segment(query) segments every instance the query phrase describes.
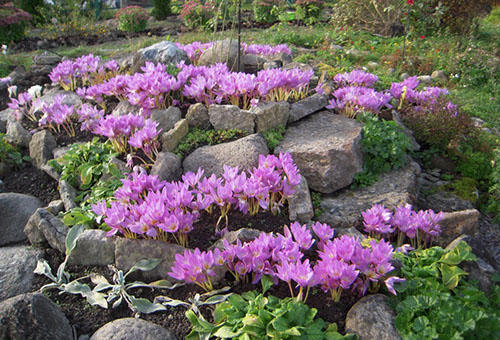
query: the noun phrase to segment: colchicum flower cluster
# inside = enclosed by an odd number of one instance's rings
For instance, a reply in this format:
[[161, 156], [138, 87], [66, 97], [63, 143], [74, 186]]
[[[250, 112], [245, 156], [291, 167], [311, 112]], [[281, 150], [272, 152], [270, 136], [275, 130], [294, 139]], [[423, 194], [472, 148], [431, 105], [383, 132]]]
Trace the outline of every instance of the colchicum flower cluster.
[[182, 181], [172, 182], [161, 181], [156, 176], [135, 172], [127, 179], [122, 180], [123, 186], [115, 192], [115, 200], [108, 206], [103, 202], [94, 206], [93, 210], [97, 215], [104, 216], [104, 221], [110, 229], [108, 235], [121, 234], [126, 237], [132, 238], [143, 237], [167, 240], [170, 234], [181, 245], [187, 245], [187, 235], [193, 228], [193, 224], [200, 216], [200, 212], [205, 210], [210, 213], [218, 208], [220, 212], [219, 221], [225, 217], [227, 226], [227, 214], [230, 208], [237, 208], [244, 213], [255, 214], [261, 209], [277, 212], [285, 203], [288, 197], [294, 192], [294, 188], [301, 180], [290, 154], [280, 154], [279, 157], [272, 155], [260, 157], [258, 167], [247, 173], [240, 173], [238, 169], [225, 166], [222, 177], [211, 176], [205, 177], [201, 169], [196, 173], [189, 172], [184, 175]]

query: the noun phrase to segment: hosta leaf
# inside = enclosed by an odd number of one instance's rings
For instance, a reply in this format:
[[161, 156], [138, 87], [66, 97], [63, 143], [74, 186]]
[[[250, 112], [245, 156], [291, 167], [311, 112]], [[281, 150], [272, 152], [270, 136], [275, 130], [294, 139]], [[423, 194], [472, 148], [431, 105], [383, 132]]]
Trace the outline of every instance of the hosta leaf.
[[63, 223], [67, 226], [71, 227], [79, 224], [84, 225], [82, 224], [87, 224], [93, 222], [93, 219], [87, 216], [81, 212], [72, 210], [64, 215], [62, 219]]
[[136, 297], [130, 295], [129, 298], [133, 309], [140, 313], [147, 314], [153, 313], [154, 312], [166, 310], [166, 307], [161, 304], [155, 303], [153, 303], [147, 299], [143, 298], [134, 298]]
[[79, 169], [80, 173], [81, 183], [82, 188], [91, 184], [93, 176], [94, 168], [96, 166], [89, 164], [83, 164]]
[[138, 270], [145, 271], [149, 271], [153, 269], [159, 265], [162, 261], [162, 259], [158, 259], [152, 258], [154, 259], [144, 259], [139, 261], [129, 270], [125, 276], [125, 277], [131, 273]]

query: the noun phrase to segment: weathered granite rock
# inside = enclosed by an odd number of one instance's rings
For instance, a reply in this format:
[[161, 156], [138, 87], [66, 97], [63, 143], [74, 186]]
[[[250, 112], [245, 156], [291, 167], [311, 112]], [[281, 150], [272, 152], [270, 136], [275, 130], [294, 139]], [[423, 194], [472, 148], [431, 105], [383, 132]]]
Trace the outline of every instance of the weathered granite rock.
[[157, 110], [159, 109], [152, 110], [151, 117], [154, 121], [158, 122], [158, 129], [162, 129], [162, 132], [167, 132], [174, 127], [177, 122], [181, 120], [181, 113], [180, 109], [174, 106], [171, 106], [164, 110]]
[[[236, 40], [226, 39], [228, 40], [216, 41], [214, 42], [213, 46], [204, 51], [201, 55], [198, 62], [201, 65], [210, 65], [218, 63], [225, 63], [231, 71], [236, 71], [238, 66], [237, 64], [238, 48], [238, 44]], [[241, 53], [242, 57], [242, 67], [244, 67], [244, 52]]]
[[223, 237], [210, 247], [210, 249], [219, 248], [217, 249], [224, 250], [223, 241], [227, 240], [229, 244], [235, 244], [238, 239], [241, 243], [250, 242], [257, 238], [262, 232], [259, 230], [248, 228], [240, 228], [240, 229], [226, 233]]
[[251, 109], [251, 112], [255, 114], [255, 126], [256, 132], [263, 132], [279, 126], [286, 126], [289, 117], [290, 109], [290, 105], [286, 102], [271, 102], [259, 105]]
[[186, 119], [183, 119], [174, 124], [174, 128], [170, 129], [169, 131], [162, 134], [161, 137], [162, 142], [163, 150], [173, 152], [181, 140], [186, 136], [189, 131], [188, 123]]
[[48, 104], [52, 104], [55, 97], [59, 95], [65, 96], [62, 102], [63, 105], [74, 106], [75, 109], [82, 105], [82, 101], [80, 97], [76, 93], [71, 91], [56, 90], [54, 91], [47, 91], [43, 96], [39, 98], [38, 105], [33, 105], [32, 110], [33, 111], [41, 110], [40, 109], [44, 103]]
[[187, 122], [188, 120], [189, 127], [198, 127], [205, 130], [208, 130], [212, 128], [212, 126], [209, 119], [208, 110], [204, 104], [200, 103], [196, 103], [189, 106], [186, 116]]
[[11, 247], [4, 247], [0, 248], [0, 301], [21, 294], [29, 292], [32, 290], [32, 286], [34, 275], [34, 270], [38, 260], [42, 257], [43, 251], [36, 249], [29, 249], [25, 246], [15, 246]]
[[106, 232], [102, 230], [93, 229], [83, 230], [83, 232], [77, 240], [77, 243], [68, 260], [68, 263], [72, 265], [98, 265], [102, 266], [112, 264], [115, 262], [115, 242], [116, 238], [106, 236]]
[[422, 198], [423, 205], [436, 211], [447, 211], [449, 212], [456, 211], [473, 209], [474, 207], [471, 202], [458, 197], [452, 193], [443, 190], [436, 193]]
[[14, 193], [0, 193], [0, 232], [2, 236], [0, 239], [0, 246], [3, 246], [27, 240], [24, 232], [24, 228], [33, 213], [39, 208], [43, 206], [43, 204], [39, 199], [29, 195]]
[[255, 116], [252, 112], [244, 110], [240, 110], [237, 106], [231, 105], [216, 105], [214, 104], [209, 106], [208, 113], [210, 122], [215, 130], [239, 129], [249, 133], [253, 133], [255, 124]]
[[112, 113], [113, 116], [121, 116], [126, 115], [130, 113], [135, 114], [140, 113], [138, 112], [142, 109], [138, 106], [132, 105], [126, 100], [121, 100], [113, 110]]
[[416, 181], [420, 168], [417, 163], [412, 162], [404, 168], [391, 171], [387, 173], [379, 175], [379, 180], [371, 186], [352, 190], [348, 190], [337, 195], [335, 194], [324, 198], [321, 205], [325, 212], [319, 218], [320, 221], [339, 228], [347, 228], [359, 224], [362, 219], [361, 212], [370, 208], [375, 204], [382, 204], [389, 209], [393, 209], [400, 205], [408, 203], [414, 204], [416, 192]]
[[151, 170], [151, 175], [157, 175], [161, 179], [167, 181], [177, 181], [181, 179], [182, 173], [181, 161], [179, 157], [175, 154], [170, 152], [162, 152], [157, 155], [156, 160]]
[[155, 63], [161, 63], [165, 65], [171, 64], [176, 65], [182, 61], [186, 64], [192, 64], [186, 52], [182, 50], [173, 43], [168, 41], [163, 41], [153, 45], [139, 50], [134, 56], [133, 60], [132, 69], [132, 73], [139, 72], [141, 67], [144, 66], [146, 61], [149, 61]]
[[61, 157], [68, 152], [71, 148], [71, 146], [65, 146], [61, 147], [57, 147], [52, 150], [54, 160]]
[[362, 171], [363, 161], [361, 150], [361, 124], [351, 119], [325, 111], [321, 111], [293, 125], [288, 127], [283, 139], [275, 149], [274, 153], [289, 152], [292, 156], [302, 175], [306, 178], [311, 189], [324, 193], [331, 193], [351, 184], [356, 173]]
[[135, 340], [139, 339], [144, 340], [176, 340], [176, 337], [171, 332], [157, 324], [136, 318], [124, 318], [115, 320], [106, 324], [97, 330], [89, 340]]
[[8, 141], [16, 145], [26, 148], [28, 148], [32, 137], [31, 133], [22, 127], [20, 123], [16, 121], [9, 120], [7, 121], [6, 130], [7, 131], [6, 138]]
[[6, 133], [7, 131], [7, 122], [10, 121], [15, 121], [15, 119], [14, 114], [12, 109], [9, 108], [1, 111], [0, 112], [0, 133]]
[[318, 94], [313, 95], [305, 98], [297, 102], [292, 104], [290, 108], [290, 113], [289, 117], [288, 122], [291, 123], [295, 122], [313, 113], [323, 109], [329, 104], [326, 97], [322, 95]]
[[39, 65], [57, 65], [62, 59], [62, 57], [53, 53], [47, 52], [49, 51], [45, 51], [39, 55], [35, 56], [34, 60], [34, 64]]
[[76, 189], [69, 184], [66, 180], [60, 180], [59, 183], [59, 190], [60, 196], [63, 202], [65, 210], [68, 211], [73, 208], [77, 207], [77, 205], [75, 201], [76, 199], [77, 193]]
[[451, 212], [445, 212], [442, 219], [439, 224], [442, 230], [440, 235], [436, 240], [439, 245], [445, 246], [458, 237], [464, 234], [472, 236], [476, 233], [478, 226], [480, 213], [475, 209]]
[[54, 168], [47, 164], [45, 164], [41, 166], [41, 170], [43, 171], [52, 178], [57, 181], [59, 181], [61, 177], [61, 174], [57, 172]]
[[240, 171], [250, 170], [257, 166], [259, 155], [267, 155], [269, 152], [264, 138], [259, 134], [253, 134], [235, 141], [212, 146], [205, 146], [197, 149], [184, 159], [183, 166], [184, 173], [189, 171], [196, 172], [200, 167], [204, 169], [206, 177], [212, 174], [220, 176], [224, 173], [223, 166], [226, 165], [234, 167], [239, 167]]
[[32, 162], [36, 167], [40, 168], [49, 160], [53, 158], [53, 149], [57, 147], [57, 143], [54, 137], [48, 130], [44, 129], [34, 134], [29, 144], [29, 151]]
[[431, 78], [434, 80], [437, 80], [442, 82], [446, 82], [448, 79], [448, 78], [444, 72], [445, 71], [440, 70], [436, 70], [431, 74]]
[[6, 300], [0, 303], [0, 339], [19, 340], [68, 340], [73, 339], [73, 334], [72, 329], [68, 321], [57, 305], [44, 295], [39, 293], [29, 293], [16, 296]]
[[314, 210], [308, 185], [306, 180], [304, 176], [301, 176], [301, 180], [299, 184], [296, 189], [296, 192], [288, 198], [289, 213], [289, 217], [290, 221], [297, 221], [301, 223], [305, 223], [312, 219], [314, 215]]
[[153, 258], [162, 259], [162, 261], [157, 267], [150, 271], [146, 272], [135, 272], [130, 275], [147, 282], [158, 280], [166, 278], [166, 273], [170, 272], [170, 269], [174, 263], [176, 253], [184, 253], [185, 248], [176, 244], [164, 242], [158, 240], [138, 239], [116, 238], [115, 243], [115, 266], [125, 272], [127, 271], [140, 260]]
[[50, 213], [54, 215], [56, 215], [62, 211], [64, 210], [64, 204], [62, 200], [53, 200], [55, 201], [51, 201], [45, 209]]
[[394, 325], [394, 313], [390, 307], [387, 304], [385, 295], [380, 294], [365, 296], [357, 302], [349, 311], [346, 317], [346, 332], [357, 333], [361, 340], [400, 340], [401, 338]]
[[54, 249], [58, 249], [61, 253], [65, 253], [66, 249], [65, 244], [65, 240], [68, 229], [61, 220], [53, 215], [43, 208], [39, 208], [30, 218], [26, 224], [24, 231], [31, 244], [37, 246], [42, 246], [47, 243]]
[[431, 76], [429, 75], [420, 75], [422, 76], [417, 76], [417, 80], [419, 80], [421, 84], [428, 84], [432, 83], [432, 79], [433, 80]]
[[493, 276], [500, 271], [500, 267], [488, 248], [482, 241], [480, 238], [476, 238], [469, 235], [462, 235], [457, 238], [447, 245], [446, 249], [451, 250], [455, 248], [460, 241], [464, 241], [471, 247], [473, 254], [477, 256], [477, 261], [465, 261], [460, 264], [460, 266], [464, 271], [468, 273], [470, 278], [478, 281], [478, 287], [488, 295], [493, 284]]

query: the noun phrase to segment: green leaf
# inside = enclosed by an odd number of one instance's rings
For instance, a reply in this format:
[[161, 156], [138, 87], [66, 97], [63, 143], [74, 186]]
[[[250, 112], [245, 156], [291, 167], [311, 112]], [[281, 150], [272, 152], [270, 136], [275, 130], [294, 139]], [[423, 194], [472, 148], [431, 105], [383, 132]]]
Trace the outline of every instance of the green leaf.
[[220, 328], [214, 333], [214, 336], [225, 339], [229, 338], [233, 338], [240, 335], [241, 333], [241, 331], [234, 332], [230, 326], [224, 326]]
[[442, 256], [439, 262], [450, 265], [457, 265], [464, 261], [477, 261], [476, 256], [471, 252], [471, 248], [465, 241], [460, 241], [457, 246], [447, 253]]
[[155, 303], [153, 303], [147, 299], [143, 298], [135, 298], [134, 296], [130, 295], [129, 296], [130, 301], [133, 308], [133, 309], [140, 313], [147, 314], [153, 313], [154, 312], [166, 310], [166, 307], [161, 304]]
[[65, 225], [68, 226], [74, 226], [78, 224], [84, 225], [93, 222], [93, 219], [88, 217], [80, 211], [76, 211], [72, 209], [67, 213], [63, 216], [62, 220]]
[[93, 174], [95, 167], [95, 165], [89, 164], [84, 164], [79, 168], [82, 187], [82, 188], [91, 184], [92, 182]]
[[76, 225], [69, 229], [69, 230], [66, 236], [65, 242], [66, 250], [66, 256], [69, 256], [74, 248], [76, 247], [76, 244], [78, 239], [83, 232], [84, 230], [84, 226], [82, 225]]
[[157, 296], [155, 299], [155, 301], [157, 301], [164, 305], [167, 305], [172, 307], [176, 307], [181, 305], [190, 307], [190, 304], [180, 300], [173, 299], [167, 296]]
[[185, 314], [188, 319], [195, 329], [199, 330], [200, 331], [205, 331], [210, 332], [216, 328], [218, 327], [206, 321], [202, 316], [198, 317], [191, 309], [187, 310]]
[[468, 274], [457, 266], [450, 266], [446, 264], [442, 263], [440, 267], [440, 268], [442, 275], [442, 281], [445, 286], [449, 289], [453, 289], [459, 284], [461, 277], [466, 275]]
[[52, 271], [49, 264], [48, 263], [45, 259], [40, 259], [37, 261], [37, 265], [34, 271], [34, 273], [41, 275], [44, 275], [51, 279], [52, 281], [57, 282], [57, 281], [56, 277], [52, 274]]
[[106, 309], [108, 308], [108, 304], [106, 300], [104, 295], [95, 291], [93, 291], [86, 293], [85, 296], [90, 305], [97, 305], [101, 307]]
[[265, 275], [261, 278], [262, 292], [263, 294], [267, 292], [267, 290], [275, 283], [270, 275]]
[[81, 283], [76, 280], [64, 285], [64, 291], [71, 294], [79, 294], [83, 296], [84, 294], [89, 292], [91, 291], [90, 287], [86, 284]]
[[212, 296], [203, 302], [203, 305], [218, 304], [226, 300], [227, 300], [228, 297], [232, 295], [232, 293], [229, 294]]
[[159, 265], [163, 260], [162, 259], [158, 259], [152, 258], [154, 259], [144, 259], [137, 262], [125, 275], [125, 277], [129, 275], [131, 273], [138, 270], [145, 271], [149, 271], [153, 269]]

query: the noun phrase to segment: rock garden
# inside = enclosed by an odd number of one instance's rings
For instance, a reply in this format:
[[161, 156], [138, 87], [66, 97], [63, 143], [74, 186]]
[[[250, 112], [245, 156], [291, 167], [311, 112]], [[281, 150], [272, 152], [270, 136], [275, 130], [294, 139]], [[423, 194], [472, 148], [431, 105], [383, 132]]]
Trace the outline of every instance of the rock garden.
[[[63, 40], [46, 38], [70, 22], [42, 20], [50, 13], [56, 18], [55, 7], [24, 12], [21, 4], [0, 2], [2, 11], [14, 11], [23, 25], [29, 19], [39, 32], [11, 39], [0, 62], [0, 231], [0, 339], [122, 340], [137, 339], [500, 339], [500, 228], [500, 127], [499, 58], [500, 14], [493, 1], [478, 6], [475, 31], [465, 40], [449, 16], [458, 8], [414, 1], [386, 1], [384, 14], [376, 15], [376, 1], [263, 3], [242, 4], [247, 20], [240, 45], [230, 29], [237, 21], [234, 8], [223, 3], [173, 3], [165, 15], [162, 1], [155, 1], [152, 20], [141, 6], [117, 10], [115, 19], [97, 21], [94, 25], [111, 25], [122, 33], [103, 33], [103, 41], [82, 39], [90, 49], [54, 48]], [[116, 46], [128, 45], [116, 54], [100, 53], [96, 44], [108, 40]], [[485, 67], [470, 71], [470, 48], [477, 47], [477, 61]], [[367, 12], [356, 25], [352, 6], [362, 4]], [[426, 13], [438, 20], [427, 28], [418, 23]], [[54, 1], [58, 7], [72, 2]], [[130, 43], [140, 38], [140, 46]]]

